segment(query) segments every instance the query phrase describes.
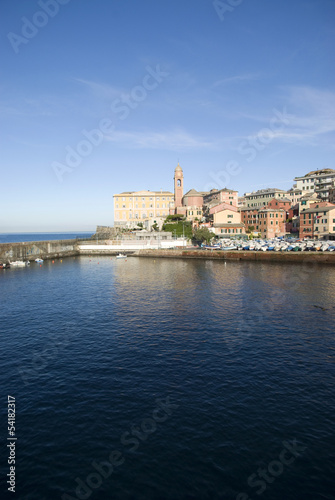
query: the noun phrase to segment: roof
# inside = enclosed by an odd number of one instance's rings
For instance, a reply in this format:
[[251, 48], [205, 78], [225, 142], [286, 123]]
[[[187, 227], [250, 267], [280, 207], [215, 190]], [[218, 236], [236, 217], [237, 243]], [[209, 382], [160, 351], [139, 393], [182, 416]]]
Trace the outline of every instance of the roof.
[[325, 169], [315, 170], [317, 171], [312, 171], [304, 175], [300, 176], [297, 176], [293, 179], [296, 180], [301, 179], [316, 175], [318, 176], [321, 175], [335, 175], [335, 171], [334, 169], [326, 168]]
[[178, 164], [176, 168], [175, 169], [175, 173], [177, 171], [181, 171], [182, 173], [182, 168], [180, 166], [178, 161]]
[[188, 192], [183, 195], [183, 197], [190, 196], [202, 196], [202, 197], [208, 194], [208, 192], [200, 192], [192, 188]]
[[277, 198], [273, 198], [273, 199], [268, 202], [270, 202], [274, 200], [278, 203], [279, 201], [279, 203], [286, 202], [290, 202], [291, 204], [291, 200], [285, 197], [279, 199]]
[[335, 210], [335, 205], [331, 205], [333, 206], [317, 207], [311, 208], [304, 210], [302, 210], [301, 214], [310, 213], [324, 212], [328, 212], [332, 210]]
[[264, 208], [262, 209], [260, 209], [259, 212], [285, 212], [285, 210], [281, 208], [280, 209]]
[[268, 194], [272, 192], [281, 193], [286, 193], [287, 191], [276, 188], [266, 188], [268, 189], [264, 189], [247, 193], [244, 194], [244, 197], [247, 197], [253, 195], [257, 195]]
[[113, 195], [113, 197], [123, 196], [124, 195], [138, 196], [145, 195], [143, 196], [158, 195], [163, 195], [174, 196], [172, 192], [168, 191], [164, 191], [162, 190], [156, 191], [143, 190], [139, 191], [128, 191], [116, 194]]

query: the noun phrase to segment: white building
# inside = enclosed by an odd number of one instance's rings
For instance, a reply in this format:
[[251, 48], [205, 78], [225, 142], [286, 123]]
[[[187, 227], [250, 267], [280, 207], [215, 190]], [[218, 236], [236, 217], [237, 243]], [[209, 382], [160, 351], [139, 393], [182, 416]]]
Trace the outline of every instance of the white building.
[[312, 191], [317, 193], [319, 198], [323, 201], [328, 201], [329, 197], [329, 192], [335, 179], [335, 169], [325, 169], [312, 171], [305, 175], [300, 177], [295, 177], [296, 186], [298, 190], [301, 190], [303, 194], [305, 194]]

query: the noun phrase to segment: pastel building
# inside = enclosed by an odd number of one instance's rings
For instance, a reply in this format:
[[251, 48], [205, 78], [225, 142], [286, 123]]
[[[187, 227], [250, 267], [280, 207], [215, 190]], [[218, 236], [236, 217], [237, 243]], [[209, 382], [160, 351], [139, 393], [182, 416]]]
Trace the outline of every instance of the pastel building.
[[300, 215], [300, 230], [299, 237], [301, 238], [306, 237], [316, 239], [335, 239], [335, 205], [328, 202], [314, 204], [311, 208], [302, 211]]
[[332, 185], [335, 180], [335, 170], [330, 168], [320, 169], [321, 170], [312, 171], [305, 175], [304, 176], [296, 177], [295, 178], [297, 189], [301, 190], [305, 195], [307, 191], [308, 192], [315, 192], [322, 201], [328, 201], [329, 197], [329, 191], [332, 187]]
[[114, 203], [114, 225], [120, 227], [126, 227], [131, 228], [135, 227], [138, 223], [150, 218], [161, 217], [166, 217], [169, 213], [170, 205], [174, 203], [174, 196], [172, 192], [160, 190], [162, 191], [131, 191], [113, 195]]
[[235, 236], [245, 234], [245, 225], [241, 221], [241, 215], [237, 208], [232, 206], [227, 208], [220, 208], [220, 206], [216, 206], [210, 209], [210, 214], [213, 219], [213, 227], [216, 235], [223, 237]]
[[259, 210], [259, 231], [261, 234], [262, 238], [272, 238], [285, 235], [286, 228], [285, 227], [286, 215], [286, 211], [283, 209], [278, 209], [267, 208]]
[[274, 198], [278, 199], [287, 198], [287, 192], [276, 188], [267, 188], [269, 189], [260, 190], [249, 193], [245, 193], [244, 198], [245, 196], [245, 207], [256, 208], [265, 208], [269, 201]]
[[241, 217], [241, 221], [245, 226], [245, 227], [247, 231], [249, 227], [253, 227], [253, 232], [259, 232], [259, 210], [257, 209], [253, 209], [244, 207], [239, 209], [240, 211]]

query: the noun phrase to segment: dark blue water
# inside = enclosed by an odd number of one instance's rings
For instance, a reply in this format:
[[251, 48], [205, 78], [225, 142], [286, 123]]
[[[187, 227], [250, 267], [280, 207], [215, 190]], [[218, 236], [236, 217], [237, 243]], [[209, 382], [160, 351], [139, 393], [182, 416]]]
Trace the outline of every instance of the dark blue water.
[[124, 260], [78, 257], [5, 271], [0, 272], [1, 322], [1, 417], [3, 438], [1, 469], [2, 475], [1, 496], [6, 497], [7, 452], [5, 447], [7, 395], [16, 397], [16, 494], [7, 497], [29, 500], [80, 499], [232, 499], [310, 500], [335, 498], [334, 367], [335, 267], [252, 263], [128, 258]]
[[56, 233], [0, 233], [0, 243], [5, 243], [26, 242], [35, 241], [58, 240], [79, 238], [90, 238], [95, 232], [58, 232]]

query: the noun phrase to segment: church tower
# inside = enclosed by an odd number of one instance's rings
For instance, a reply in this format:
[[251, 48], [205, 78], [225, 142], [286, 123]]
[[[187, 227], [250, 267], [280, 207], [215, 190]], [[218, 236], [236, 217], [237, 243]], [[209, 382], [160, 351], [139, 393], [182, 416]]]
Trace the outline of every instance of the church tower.
[[177, 208], [182, 206], [183, 190], [183, 172], [178, 161], [178, 165], [175, 169], [174, 178], [174, 198], [176, 213], [178, 213]]

